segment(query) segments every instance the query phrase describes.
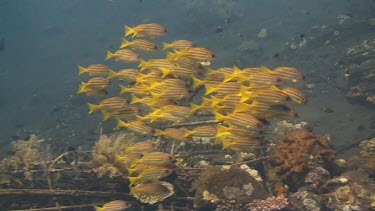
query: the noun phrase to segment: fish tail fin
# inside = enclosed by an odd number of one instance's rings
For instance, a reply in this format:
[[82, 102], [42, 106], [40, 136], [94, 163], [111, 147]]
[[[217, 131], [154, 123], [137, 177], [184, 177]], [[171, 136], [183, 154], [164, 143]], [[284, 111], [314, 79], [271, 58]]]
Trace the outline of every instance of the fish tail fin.
[[130, 185], [128, 186], [130, 186], [136, 183], [139, 179], [139, 177], [127, 177], [128, 181], [129, 179]]
[[216, 89], [213, 85], [205, 84], [205, 90], [206, 88], [205, 95], [207, 95], [216, 91]]
[[262, 70], [265, 72], [269, 73], [273, 73], [274, 72], [270, 69], [264, 66], [261, 66]]
[[130, 195], [134, 195], [136, 193], [136, 189], [134, 187], [130, 186], [129, 196]]
[[83, 93], [85, 91], [87, 84], [85, 82], [81, 82], [81, 83], [78, 88], [77, 93], [78, 94]]
[[94, 206], [95, 210], [96, 211], [104, 211], [104, 208], [96, 206]]
[[117, 76], [117, 72], [113, 71], [114, 70], [109, 70], [108, 76], [107, 79], [109, 79], [113, 78]]
[[127, 124], [121, 120], [119, 118], [116, 126], [115, 129], [119, 129], [121, 127], [127, 127]]
[[140, 71], [142, 71], [146, 69], [147, 67], [147, 63], [144, 59], [140, 58], [139, 61], [140, 61], [138, 67], [141, 67]]
[[108, 112], [104, 110], [101, 110], [103, 117], [103, 121], [104, 121], [108, 120], [111, 116], [112, 115]]
[[126, 92], [128, 92], [128, 87], [122, 86], [124, 85], [120, 85], [120, 94], [122, 94]]
[[166, 55], [166, 59], [170, 61], [175, 61], [175, 57], [176, 55], [175, 54], [171, 52], [167, 52]]
[[163, 74], [162, 77], [163, 78], [168, 75], [170, 74], [171, 70], [167, 68], [160, 68], [160, 72], [161, 70]]
[[167, 43], [164, 43], [163, 41], [163, 50], [165, 50], [171, 47], [171, 45]]
[[158, 129], [155, 129], [154, 134], [154, 136], [161, 136], [163, 133], [163, 131]]
[[226, 150], [229, 146], [230, 148], [231, 143], [228, 139], [224, 139], [223, 141], [222, 139], [222, 150]]
[[215, 73], [215, 70], [211, 68], [207, 68], [206, 75], [208, 75], [206, 76], [211, 75]]
[[130, 104], [133, 104], [141, 102], [141, 99], [137, 97], [132, 93], [131, 95], [131, 99]]
[[219, 104], [220, 104], [221, 100], [222, 99], [216, 98], [218, 97], [211, 96], [211, 106], [215, 106]]
[[193, 103], [190, 103], [191, 111], [193, 113], [198, 110], [200, 109], [200, 105], [197, 105]]
[[226, 118], [227, 117], [223, 115], [217, 112], [216, 111], [215, 116], [216, 120], [221, 121], [225, 120]]
[[88, 69], [81, 66], [78, 66], [78, 75], [80, 75], [86, 72], [87, 72]]
[[217, 134], [218, 134], [222, 133], [227, 132], [228, 128], [223, 126], [224, 125], [217, 125], [216, 128]]
[[134, 28], [129, 27], [125, 25], [124, 28], [125, 32], [124, 37], [129, 36], [127, 35], [134, 34], [135, 36], [135, 32]]
[[224, 77], [224, 78], [223, 82], [227, 82], [234, 79], [235, 77], [236, 76], [232, 73], [233, 74], [223, 73]]
[[89, 110], [89, 114], [90, 114], [99, 109], [100, 109], [100, 106], [98, 105], [93, 104], [89, 103], [88, 104]]
[[123, 37], [122, 37], [121, 41], [122, 39], [120, 46], [120, 48], [123, 48], [129, 45], [130, 42], [128, 41]]
[[106, 60], [112, 59], [111, 58], [115, 55], [108, 50], [107, 51], [107, 53], [105, 59]]
[[194, 77], [192, 77], [193, 82], [192, 87], [193, 88], [195, 88], [203, 84], [203, 81]]
[[128, 175], [131, 175], [137, 170], [133, 168], [134, 169], [129, 168], [127, 169]]
[[236, 105], [234, 111], [233, 109], [233, 113], [240, 112], [242, 112], [250, 108], [250, 106], [248, 104], [244, 103], [240, 103]]

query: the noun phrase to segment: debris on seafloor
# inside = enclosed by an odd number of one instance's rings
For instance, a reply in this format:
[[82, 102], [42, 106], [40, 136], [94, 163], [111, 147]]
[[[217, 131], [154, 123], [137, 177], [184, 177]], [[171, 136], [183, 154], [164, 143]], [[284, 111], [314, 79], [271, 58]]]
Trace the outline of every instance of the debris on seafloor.
[[[156, 204], [154, 203], [160, 202], [174, 194], [174, 192], [173, 185], [170, 183], [162, 181], [160, 181], [156, 183], [151, 183], [154, 184], [159, 185], [164, 187], [165, 191], [154, 193], [153, 191], [143, 192], [139, 192], [132, 194], [133, 196], [143, 203], [152, 204]], [[141, 183], [134, 187], [134, 189], [136, 189], [144, 185], [144, 184]]]
[[274, 211], [281, 210], [286, 207], [287, 207], [288, 203], [288, 199], [283, 195], [278, 195], [280, 196], [272, 196], [262, 200], [257, 199], [252, 202], [248, 204], [248, 208], [252, 211]]
[[375, 77], [375, 39], [372, 40], [365, 40], [360, 44], [354, 46], [346, 50], [346, 54], [338, 61], [336, 65], [344, 69], [344, 75], [347, 80], [347, 90], [346, 96], [347, 100], [351, 103], [356, 103], [370, 105], [375, 106], [375, 87], [374, 83]]
[[263, 28], [258, 32], [257, 37], [260, 38], [266, 38], [268, 35], [268, 30], [265, 28]]

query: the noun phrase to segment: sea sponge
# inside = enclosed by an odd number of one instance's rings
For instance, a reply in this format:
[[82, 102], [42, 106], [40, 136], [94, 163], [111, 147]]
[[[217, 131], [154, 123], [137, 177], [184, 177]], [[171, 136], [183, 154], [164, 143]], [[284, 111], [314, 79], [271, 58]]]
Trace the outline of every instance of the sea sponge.
[[335, 154], [329, 147], [329, 141], [323, 136], [302, 130], [296, 130], [285, 134], [279, 143], [272, 152], [270, 160], [271, 165], [274, 166], [276, 172], [279, 176], [281, 180], [286, 181], [287, 179], [289, 184], [296, 185], [302, 182], [308, 170], [318, 166], [323, 166], [333, 161]]

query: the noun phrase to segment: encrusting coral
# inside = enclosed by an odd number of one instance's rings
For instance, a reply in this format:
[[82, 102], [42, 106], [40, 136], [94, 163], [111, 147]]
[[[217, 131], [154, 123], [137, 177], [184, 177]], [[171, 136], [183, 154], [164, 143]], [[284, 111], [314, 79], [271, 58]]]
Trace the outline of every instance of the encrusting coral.
[[318, 166], [323, 166], [333, 161], [335, 154], [329, 147], [329, 141], [323, 136], [305, 131], [301, 130], [296, 130], [288, 133], [281, 139], [280, 144], [275, 147], [271, 156], [270, 161], [271, 165], [274, 166], [274, 170], [280, 178], [280, 179], [289, 184], [298, 185], [303, 179], [307, 173], [308, 170]]

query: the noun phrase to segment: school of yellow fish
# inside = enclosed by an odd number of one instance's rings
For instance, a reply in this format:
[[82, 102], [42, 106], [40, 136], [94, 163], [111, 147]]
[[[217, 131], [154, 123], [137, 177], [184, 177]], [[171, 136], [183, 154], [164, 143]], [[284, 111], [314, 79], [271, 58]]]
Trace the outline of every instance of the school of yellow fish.
[[[237, 151], [248, 151], [262, 144], [259, 138], [261, 131], [265, 128], [266, 119], [275, 118], [281, 119], [297, 117], [297, 113], [289, 106], [293, 103], [302, 104], [308, 103], [305, 95], [299, 90], [285, 85], [299, 82], [305, 79], [304, 75], [294, 67], [278, 67], [272, 70], [265, 67], [251, 67], [240, 69], [236, 66], [213, 69], [209, 67], [216, 59], [216, 55], [208, 49], [199, 46], [188, 40], [176, 40], [170, 43], [163, 43], [162, 50], [166, 52], [164, 58], [142, 59], [138, 53], [147, 53], [161, 50], [151, 39], [167, 34], [166, 28], [156, 23], [148, 23], [131, 27], [125, 26], [125, 33], [118, 50], [114, 52], [107, 51], [106, 60], [113, 59], [120, 62], [127, 63], [123, 69], [114, 71], [104, 64], [93, 64], [86, 67], [79, 66], [79, 75], [86, 73], [92, 77], [86, 82], [81, 82], [77, 93], [84, 93], [88, 96], [104, 96], [108, 93], [106, 89], [111, 85], [111, 80], [117, 79], [121, 82], [119, 96], [107, 98], [96, 104], [89, 103], [89, 112], [102, 111], [104, 121], [111, 118], [117, 119], [117, 128], [125, 128], [130, 131], [146, 136], [162, 136], [168, 139], [179, 141], [192, 141], [192, 136], [203, 137], [214, 137], [217, 143], [222, 145], [223, 150], [230, 148]], [[118, 159], [131, 159], [129, 174], [137, 174], [128, 178], [131, 185], [141, 181], [150, 181], [161, 178], [170, 174], [171, 170], [162, 165], [169, 163], [174, 157], [166, 153], [156, 152], [148, 152], [145, 148], [152, 144], [146, 141], [134, 146], [128, 150], [124, 157]], [[212, 117], [218, 124], [193, 127], [184, 127], [176, 128], [167, 126], [176, 123], [193, 122], [197, 114], [206, 114]], [[205, 92], [198, 103], [187, 102], [194, 90], [201, 86], [205, 87]], [[156, 192], [164, 190], [160, 187], [149, 185], [144, 188]], [[130, 191], [145, 191], [141, 187]]]

